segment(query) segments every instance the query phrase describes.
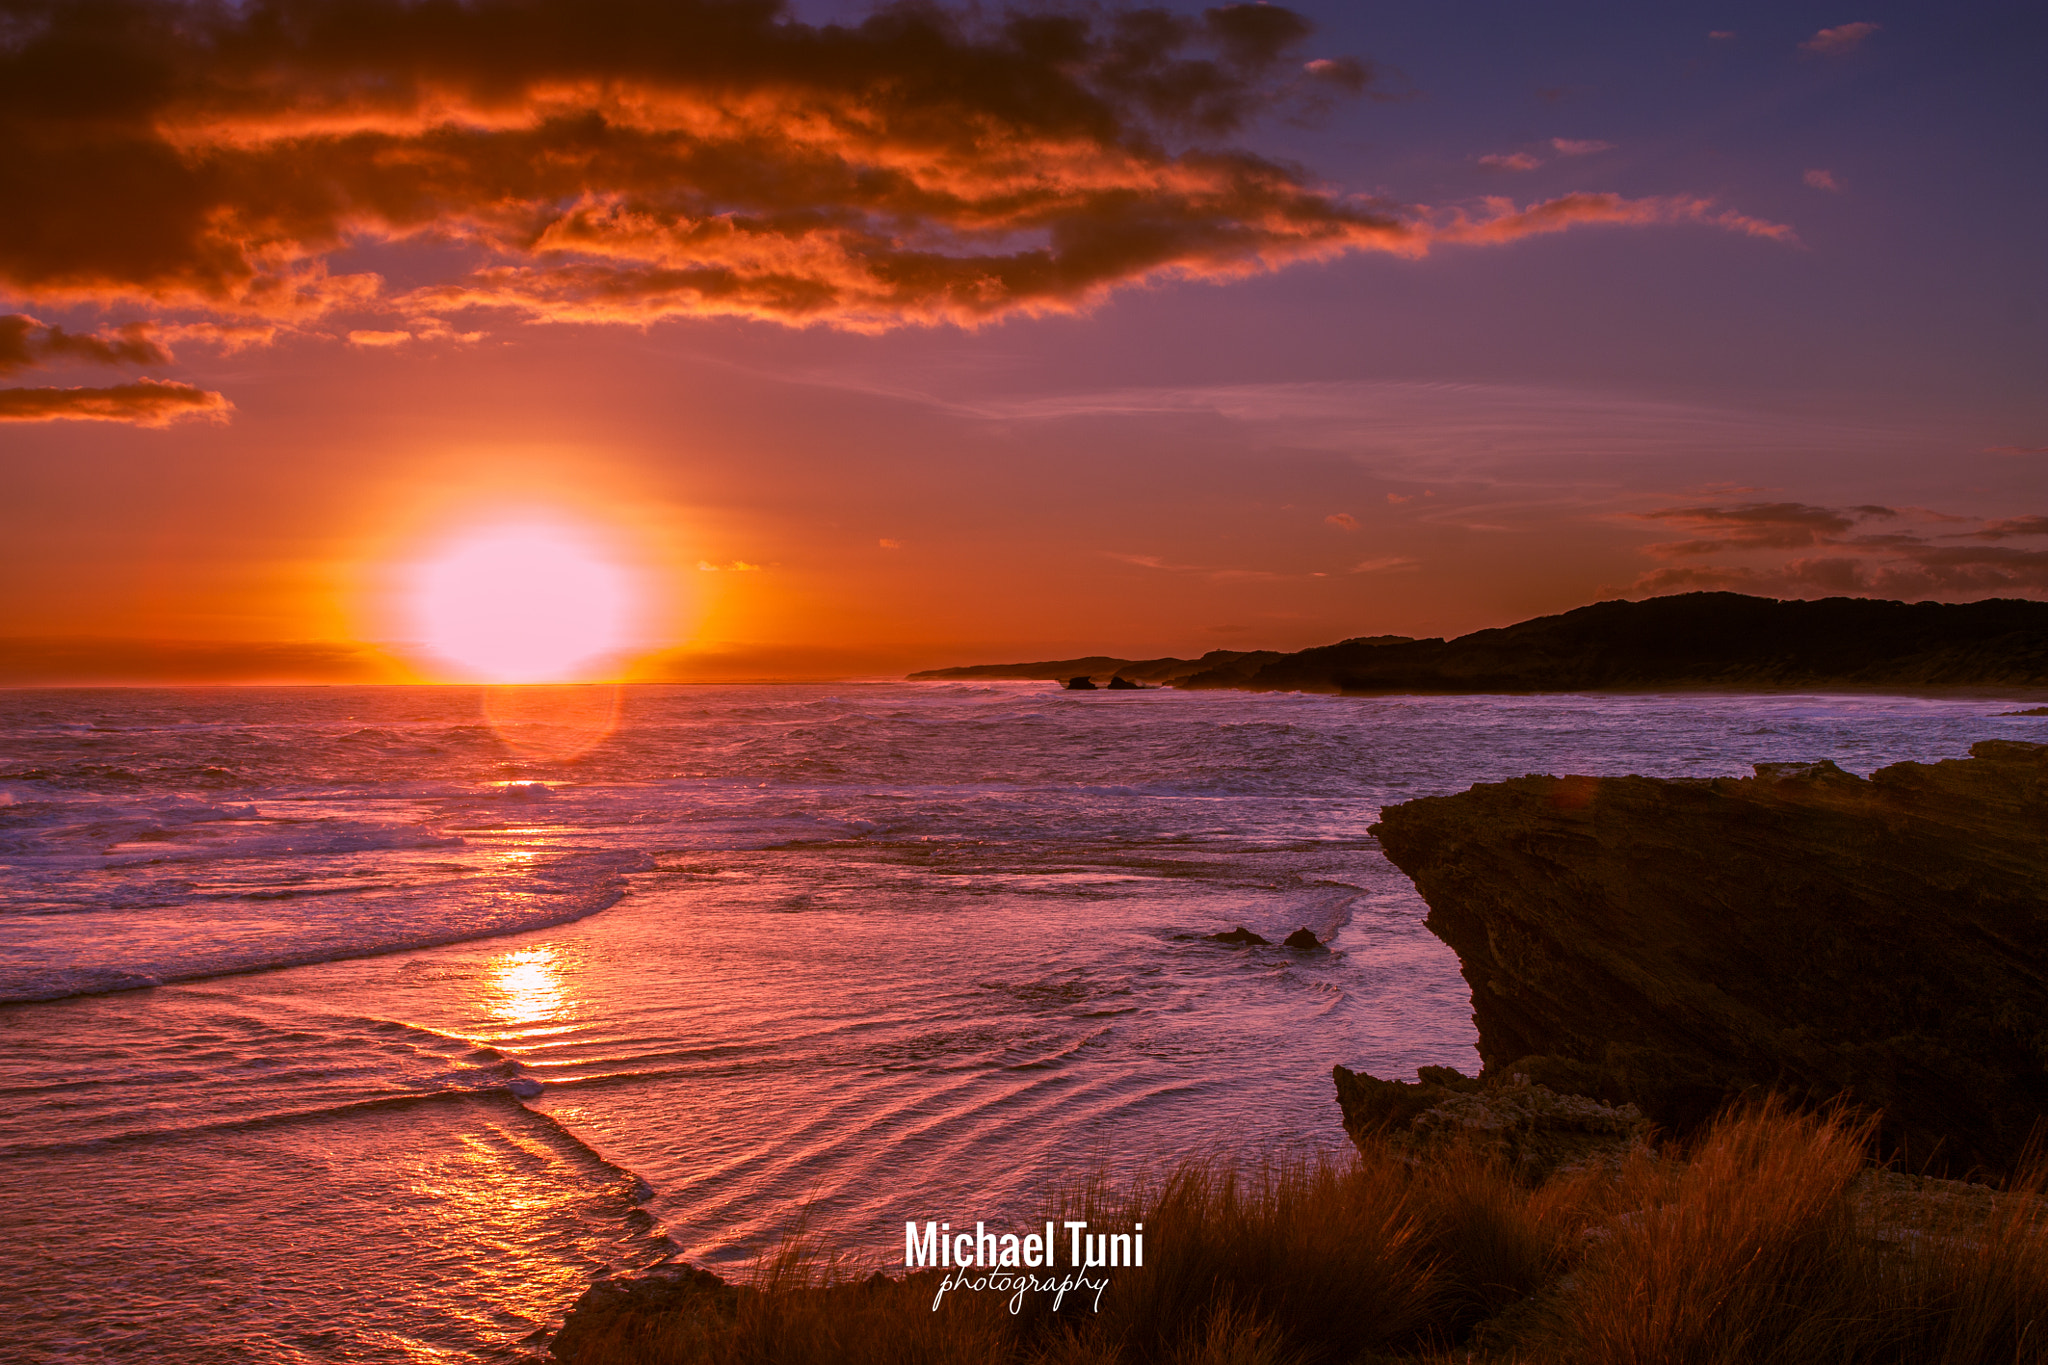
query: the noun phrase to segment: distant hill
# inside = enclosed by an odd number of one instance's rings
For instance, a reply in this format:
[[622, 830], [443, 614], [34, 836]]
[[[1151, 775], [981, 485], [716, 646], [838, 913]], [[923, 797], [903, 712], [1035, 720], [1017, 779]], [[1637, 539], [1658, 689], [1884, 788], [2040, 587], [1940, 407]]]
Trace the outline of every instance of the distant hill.
[[[910, 680], [1050, 680], [1063, 682], [1084, 675], [1101, 682], [1119, 676], [1134, 682], [1154, 684], [1173, 683], [1197, 674], [1218, 678], [1248, 676], [1265, 664], [1291, 657], [1279, 651], [1238, 651], [1216, 650], [1194, 659], [1164, 658], [1137, 660], [1100, 656], [1051, 661], [961, 666], [921, 671], [908, 675]], [[1381, 636], [1343, 642], [1347, 645], [1408, 641], [1411, 637]], [[1209, 686], [1231, 685], [1214, 681]]]
[[1064, 678], [1108, 674], [1181, 687], [1334, 692], [1534, 692], [1665, 687], [1900, 686], [2048, 686], [2048, 603], [1995, 598], [1968, 604], [1909, 603], [1857, 598], [1786, 601], [1721, 592], [1698, 592], [1633, 602], [1612, 601], [1447, 640], [1367, 637], [1292, 653], [1218, 651], [1196, 660], [1119, 661], [1108, 657], [927, 671], [912, 678]]

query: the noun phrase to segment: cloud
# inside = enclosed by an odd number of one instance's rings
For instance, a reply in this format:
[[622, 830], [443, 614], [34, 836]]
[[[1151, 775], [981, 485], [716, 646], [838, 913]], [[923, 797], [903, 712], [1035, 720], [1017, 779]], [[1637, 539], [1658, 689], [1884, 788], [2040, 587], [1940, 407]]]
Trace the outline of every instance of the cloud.
[[1571, 157], [1585, 156], [1615, 149], [1615, 144], [1596, 140], [1579, 140], [1560, 138], [1552, 138], [1551, 145], [1559, 154]]
[[1734, 30], [1713, 30], [1708, 35], [1711, 40], [1722, 41], [1733, 41], [1739, 36]]
[[903, 548], [904, 542], [898, 539], [882, 538], [877, 541], [880, 549], [895, 550]]
[[1610, 193], [1575, 193], [1519, 208], [1505, 198], [1488, 198], [1479, 216], [1459, 209], [1441, 217], [1428, 236], [1435, 241], [1480, 244], [1497, 244], [1587, 225], [1637, 226], [1692, 223], [1786, 243], [1798, 242], [1793, 228], [1719, 207], [1712, 199], [1687, 196], [1659, 196], [1632, 200]]
[[1347, 532], [1356, 531], [1360, 524], [1355, 516], [1348, 513], [1340, 512], [1326, 516], [1324, 520], [1327, 524]]
[[2012, 456], [2048, 454], [2048, 446], [2025, 447], [2016, 445], [2002, 445], [1984, 448], [1983, 453], [1988, 453]]
[[1338, 88], [1348, 93], [1362, 92], [1373, 78], [1373, 73], [1367, 65], [1352, 57], [1333, 58], [1316, 59], [1306, 62], [1301, 69], [1313, 79]]
[[1839, 194], [1845, 188], [1830, 171], [1823, 169], [1808, 169], [1802, 177], [1805, 184], [1811, 188]]
[[93, 420], [119, 422], [157, 428], [184, 417], [202, 417], [223, 421], [234, 406], [221, 394], [187, 384], [143, 378], [136, 382], [101, 388], [24, 387], [0, 389], [0, 422], [35, 422], [61, 420]]
[[[2048, 516], [2028, 516], [1982, 521], [1919, 508], [1903, 509], [1872, 505], [1832, 508], [1796, 503], [1658, 509], [1639, 518], [1699, 531], [1700, 539], [1644, 546], [1645, 553], [1664, 559], [1735, 557], [1739, 562], [1671, 565], [1642, 574], [1633, 587], [1642, 594], [1722, 588], [1795, 596], [1818, 592], [1913, 597], [2048, 591], [2048, 551], [1955, 542], [2048, 536]], [[1860, 528], [1874, 519], [1894, 523], [1897, 528], [1877, 535]], [[1927, 529], [1974, 523], [1977, 530], [1928, 533]], [[1815, 551], [1784, 560], [1774, 553], [1788, 550]]]
[[[1360, 250], [1422, 256], [1439, 240], [1491, 245], [1582, 223], [1704, 223], [1789, 241], [1791, 230], [1689, 200], [1582, 196], [1487, 217], [1340, 195], [1296, 168], [1227, 144], [1254, 117], [1377, 86], [1371, 68], [1350, 58], [1299, 59], [1309, 22], [1279, 5], [1229, 3], [1193, 15], [1048, 7], [1003, 13], [888, 4], [854, 25], [804, 23], [775, 0], [259, 0], [203, 6], [176, 0], [0, 0], [0, 184], [31, 186], [0, 220], [0, 286], [25, 298], [70, 301], [142, 300], [239, 324], [306, 322], [340, 308], [397, 311], [417, 336], [433, 319], [480, 308], [505, 318], [643, 324], [671, 316], [726, 315], [863, 330], [1083, 310], [1117, 289], [1170, 278], [1222, 281]], [[400, 292], [370, 272], [332, 273], [328, 261], [352, 246], [432, 242], [437, 273]]]
[[2048, 536], [2048, 516], [2034, 515], [1989, 521], [1978, 530], [1969, 534], [1973, 539], [1996, 540], [2028, 536]]
[[1350, 573], [1368, 573], [1406, 571], [1418, 569], [1420, 564], [1414, 558], [1399, 556], [1386, 556], [1363, 561], [1351, 567]]
[[369, 348], [388, 348], [411, 341], [415, 338], [409, 330], [352, 330], [347, 335], [348, 342], [355, 346]]
[[1526, 152], [1484, 154], [1477, 158], [1479, 164], [1494, 169], [1520, 173], [1535, 170], [1543, 164], [1542, 160]]
[[1827, 543], [1852, 528], [1863, 515], [1892, 515], [1890, 509], [1878, 508], [1841, 510], [1799, 503], [1747, 503], [1730, 507], [1704, 506], [1657, 509], [1639, 517], [1696, 532], [1704, 538], [1648, 546], [1646, 552], [1663, 558], [1714, 553], [1731, 548], [1801, 548]]
[[1800, 45], [1801, 50], [1824, 56], [1845, 55], [1854, 51], [1882, 26], [1875, 23], [1859, 21], [1820, 30]]
[[134, 322], [111, 333], [81, 334], [43, 323], [25, 314], [0, 315], [0, 375], [56, 361], [70, 360], [109, 365], [163, 363], [172, 357], [149, 336], [146, 325]]
[[764, 570], [767, 566], [742, 560], [736, 560], [722, 565], [706, 560], [700, 560], [697, 566], [698, 570], [704, 572], [758, 572]]

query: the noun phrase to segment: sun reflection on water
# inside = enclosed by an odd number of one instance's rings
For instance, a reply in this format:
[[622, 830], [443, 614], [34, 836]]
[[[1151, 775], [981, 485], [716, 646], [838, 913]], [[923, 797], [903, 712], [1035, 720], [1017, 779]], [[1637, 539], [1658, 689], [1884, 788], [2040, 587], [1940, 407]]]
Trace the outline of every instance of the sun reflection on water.
[[506, 1026], [520, 1027], [553, 1021], [562, 1012], [567, 996], [562, 980], [560, 965], [553, 951], [545, 947], [518, 950], [501, 955], [491, 962], [491, 985], [494, 991], [493, 1011]]

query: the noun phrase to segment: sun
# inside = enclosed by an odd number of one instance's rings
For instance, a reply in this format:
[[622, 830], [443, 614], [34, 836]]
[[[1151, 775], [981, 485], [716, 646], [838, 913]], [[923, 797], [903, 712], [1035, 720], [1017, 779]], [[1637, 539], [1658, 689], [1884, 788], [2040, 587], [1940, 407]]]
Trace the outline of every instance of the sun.
[[419, 636], [428, 649], [483, 681], [498, 683], [574, 681], [592, 664], [624, 647], [632, 585], [626, 572], [570, 528], [539, 523], [521, 523], [469, 532], [419, 568], [414, 599]]

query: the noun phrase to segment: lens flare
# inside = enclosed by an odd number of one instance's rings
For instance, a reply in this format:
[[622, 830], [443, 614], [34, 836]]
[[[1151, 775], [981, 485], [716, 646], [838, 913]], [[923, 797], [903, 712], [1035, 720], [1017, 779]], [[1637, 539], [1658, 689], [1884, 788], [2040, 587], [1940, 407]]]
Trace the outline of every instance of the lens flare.
[[495, 528], [466, 536], [420, 570], [415, 607], [423, 644], [480, 680], [501, 683], [567, 681], [624, 645], [631, 586], [626, 574], [568, 529], [530, 524]]

